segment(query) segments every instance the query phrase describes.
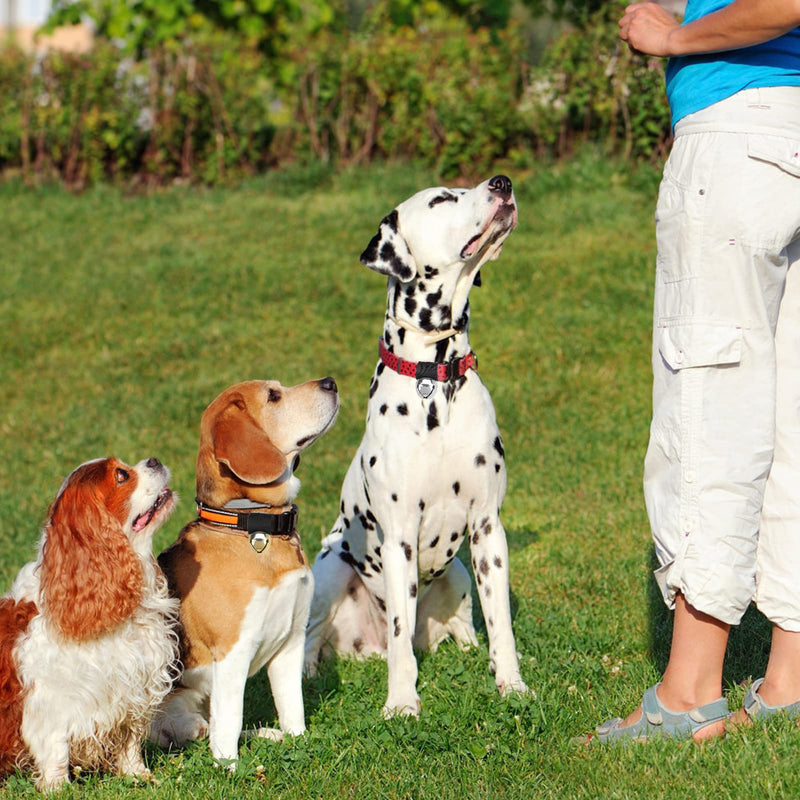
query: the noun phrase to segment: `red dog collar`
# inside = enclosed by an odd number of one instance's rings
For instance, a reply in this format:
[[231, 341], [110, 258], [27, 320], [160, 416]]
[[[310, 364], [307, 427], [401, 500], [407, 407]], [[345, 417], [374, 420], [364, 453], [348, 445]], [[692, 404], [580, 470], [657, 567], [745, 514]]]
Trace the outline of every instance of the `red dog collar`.
[[472, 350], [460, 359], [454, 358], [446, 362], [414, 362], [405, 360], [390, 352], [381, 337], [379, 341], [379, 357], [384, 364], [397, 373], [411, 378], [435, 380], [441, 382], [452, 381], [464, 375], [470, 368], [477, 369], [477, 358]]

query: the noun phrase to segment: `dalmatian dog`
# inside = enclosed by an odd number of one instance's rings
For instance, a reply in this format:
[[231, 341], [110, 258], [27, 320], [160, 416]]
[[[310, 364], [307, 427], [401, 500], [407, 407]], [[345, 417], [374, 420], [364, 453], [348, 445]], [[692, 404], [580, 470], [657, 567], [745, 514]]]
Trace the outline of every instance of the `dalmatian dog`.
[[365, 435], [344, 479], [338, 518], [313, 565], [315, 588], [306, 639], [305, 670], [313, 675], [320, 660], [330, 653], [388, 657], [388, 696], [383, 709], [384, 716], [420, 714], [414, 648], [434, 650], [449, 635], [463, 648], [477, 644], [472, 621], [471, 581], [468, 571], [455, 555], [465, 535], [469, 537], [473, 569], [488, 633], [492, 668], [500, 694], [528, 692], [519, 670], [510, 614], [508, 549], [499, 514], [506, 487], [504, 449], [490, 396], [476, 370], [477, 363], [469, 343], [469, 293], [483, 264], [498, 257], [504, 241], [517, 223], [517, 209], [510, 179], [499, 174], [471, 189], [428, 188], [405, 200], [382, 220], [378, 231], [360, 257], [364, 265], [388, 277], [388, 299], [377, 365], [370, 384]]

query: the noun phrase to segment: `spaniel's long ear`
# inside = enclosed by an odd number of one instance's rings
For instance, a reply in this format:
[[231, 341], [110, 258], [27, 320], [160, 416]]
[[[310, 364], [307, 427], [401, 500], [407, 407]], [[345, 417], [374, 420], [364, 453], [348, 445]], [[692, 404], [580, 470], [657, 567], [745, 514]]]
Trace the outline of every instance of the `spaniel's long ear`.
[[275, 481], [285, 472], [287, 464], [284, 455], [272, 442], [246, 409], [243, 400], [234, 399], [217, 417], [212, 428], [213, 449], [216, 460], [225, 465], [242, 481], [253, 484], [262, 485]]
[[52, 506], [42, 549], [41, 583], [45, 615], [64, 637], [79, 640], [92, 639], [110, 631], [131, 615], [140, 602], [142, 591], [142, 575], [140, 563], [119, 521], [107, 511], [97, 487], [89, 480], [75, 480], [75, 473]]
[[418, 271], [416, 262], [405, 240], [399, 230], [399, 215], [396, 208], [381, 221], [378, 231], [360, 256], [361, 263], [378, 272], [395, 277], [402, 282], [409, 282], [416, 276]]

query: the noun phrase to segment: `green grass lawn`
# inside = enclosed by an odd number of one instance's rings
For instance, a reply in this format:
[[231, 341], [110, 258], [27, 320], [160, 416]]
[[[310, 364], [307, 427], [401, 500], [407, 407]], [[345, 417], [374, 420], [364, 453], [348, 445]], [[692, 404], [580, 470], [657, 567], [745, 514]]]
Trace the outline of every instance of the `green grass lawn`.
[[[659, 742], [621, 749], [583, 748], [572, 741], [599, 722], [634, 706], [665, 665], [670, 622], [652, 583], [652, 549], [641, 493], [641, 472], [650, 414], [650, 342], [656, 172], [584, 156], [569, 164], [514, 175], [521, 220], [499, 260], [483, 269], [483, 286], [471, 294], [473, 347], [495, 404], [506, 447], [510, 481], [503, 515], [511, 552], [512, 607], [523, 676], [538, 697], [500, 699], [489, 671], [485, 629], [475, 601], [479, 647], [464, 655], [450, 643], [420, 658], [419, 692], [424, 706], [420, 720], [381, 720], [387, 670], [382, 660], [331, 662], [305, 688], [308, 735], [281, 745], [258, 740], [243, 746], [236, 774], [215, 769], [205, 741], [169, 755], [147, 745], [146, 755], [154, 780], [145, 786], [110, 777], [81, 776], [60, 798], [454, 798], [780, 798], [800, 796], [797, 756], [800, 732], [781, 720], [702, 746]], [[403, 198], [436, 181], [423, 171], [404, 165], [333, 175], [317, 169], [269, 175], [235, 189], [176, 189], [134, 198], [102, 186], [81, 195], [0, 185], [0, 278], [0, 588], [5, 589], [24, 562], [33, 558], [42, 520], [64, 476], [86, 459], [112, 454], [131, 462], [154, 455], [170, 466], [182, 503], [155, 540], [161, 550], [194, 515], [194, 470], [200, 414], [221, 389], [247, 378], [276, 378], [287, 385], [332, 374], [341, 389], [339, 422], [303, 459], [299, 501], [304, 545], [312, 557], [336, 516], [341, 481], [363, 431], [366, 399], [384, 309], [384, 279], [357, 262], [383, 215]], [[764, 673], [769, 629], [753, 611], [731, 639], [725, 689], [734, 708], [743, 696], [742, 682]], [[247, 685], [246, 724], [274, 725], [276, 716], [263, 674]], [[34, 797], [31, 781], [12, 776], [0, 794]]]

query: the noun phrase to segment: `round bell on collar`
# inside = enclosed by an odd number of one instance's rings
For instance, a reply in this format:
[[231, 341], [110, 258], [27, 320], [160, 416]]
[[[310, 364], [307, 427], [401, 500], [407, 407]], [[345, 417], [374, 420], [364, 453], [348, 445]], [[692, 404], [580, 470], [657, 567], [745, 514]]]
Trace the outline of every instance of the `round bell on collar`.
[[253, 531], [249, 537], [250, 545], [256, 553], [262, 553], [269, 545], [269, 535], [263, 531]]

